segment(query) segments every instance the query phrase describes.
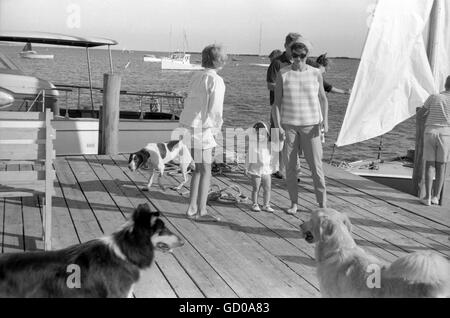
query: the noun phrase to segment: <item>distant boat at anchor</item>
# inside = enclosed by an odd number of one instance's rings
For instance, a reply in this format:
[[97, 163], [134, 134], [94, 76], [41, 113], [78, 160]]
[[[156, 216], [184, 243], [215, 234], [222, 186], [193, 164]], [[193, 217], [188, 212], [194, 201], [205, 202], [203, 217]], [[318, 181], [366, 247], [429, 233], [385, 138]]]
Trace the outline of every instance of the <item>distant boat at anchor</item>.
[[51, 54], [37, 54], [37, 52], [32, 49], [32, 46], [30, 42], [27, 42], [22, 51], [19, 53], [22, 58], [37, 59], [53, 59], [55, 55]]
[[159, 58], [154, 55], [149, 54], [145, 54], [144, 57], [144, 62], [150, 62], [157, 63], [161, 62], [161, 58]]
[[161, 63], [161, 69], [164, 70], [201, 70], [204, 68], [199, 64], [191, 64], [190, 61], [190, 54], [187, 54], [183, 52], [175, 52], [177, 53], [173, 53], [168, 57], [163, 57]]

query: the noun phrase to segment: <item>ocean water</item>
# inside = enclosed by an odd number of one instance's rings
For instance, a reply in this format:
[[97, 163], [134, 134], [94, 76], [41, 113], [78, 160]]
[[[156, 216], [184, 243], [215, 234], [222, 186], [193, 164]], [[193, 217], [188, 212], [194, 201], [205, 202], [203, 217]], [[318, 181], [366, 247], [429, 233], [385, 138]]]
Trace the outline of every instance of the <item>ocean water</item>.
[[[266, 67], [250, 65], [253, 63], [269, 63], [269, 59], [255, 56], [242, 56], [240, 61], [229, 60], [227, 64], [219, 74], [223, 77], [226, 85], [224, 108], [224, 127], [238, 127], [247, 128], [259, 120], [269, 121], [270, 112], [269, 95], [266, 84]], [[176, 71], [161, 71], [158, 63], [143, 62], [143, 54], [153, 54], [157, 56], [166, 56], [161, 52], [121, 51], [112, 50], [114, 71], [122, 75], [121, 89], [134, 91], [167, 90], [182, 93], [186, 92], [192, 72]], [[21, 59], [18, 54], [22, 46], [0, 46], [0, 50], [14, 61], [28, 74], [47, 79], [58, 84], [88, 85], [88, 75], [85, 49], [57, 47], [35, 47], [38, 53], [55, 55], [54, 60], [37, 60]], [[400, 124], [392, 131], [381, 138], [383, 144], [381, 157], [385, 158], [406, 155], [407, 149], [414, 149], [415, 131], [415, 119], [412, 118]], [[329, 129], [324, 146], [324, 160], [330, 159], [345, 113], [349, 95], [328, 94], [329, 108]], [[359, 61], [354, 59], [332, 59], [332, 65], [324, 78], [334, 86], [345, 89], [351, 88], [357, 71]], [[377, 158], [380, 141], [379, 137], [364, 142], [334, 149], [334, 159], [338, 160], [353, 161], [363, 159], [373, 159]], [[109, 72], [108, 51], [101, 49], [90, 49], [93, 86], [101, 87], [103, 83], [103, 74]], [[129, 98], [121, 101], [121, 109], [138, 109], [139, 101]], [[102, 103], [101, 94], [94, 94], [94, 104], [97, 109]], [[76, 100], [76, 94], [70, 94], [67, 99], [72, 108]], [[85, 93], [82, 97], [82, 103], [90, 106], [89, 95]], [[200, 54], [193, 54], [190, 62], [200, 62]], [[66, 98], [63, 92], [61, 106], [64, 107]]]

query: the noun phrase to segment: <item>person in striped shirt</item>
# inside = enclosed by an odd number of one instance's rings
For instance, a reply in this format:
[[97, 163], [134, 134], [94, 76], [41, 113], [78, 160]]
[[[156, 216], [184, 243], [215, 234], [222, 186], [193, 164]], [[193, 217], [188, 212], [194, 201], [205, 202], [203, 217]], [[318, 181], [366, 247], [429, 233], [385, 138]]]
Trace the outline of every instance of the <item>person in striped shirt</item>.
[[297, 157], [299, 149], [303, 150], [304, 155], [312, 173], [316, 198], [320, 207], [326, 207], [326, 194], [325, 181], [322, 163], [322, 157], [323, 153], [321, 139], [321, 125], [324, 131], [328, 132], [328, 102], [324, 88], [322, 75], [320, 70], [306, 64], [309, 53], [308, 47], [303, 43], [296, 42], [291, 45], [293, 64], [282, 68], [278, 74], [276, 82], [274, 107], [273, 112], [275, 116], [275, 127], [279, 128], [281, 137], [285, 142], [283, 151], [286, 162], [286, 182], [292, 206], [286, 212], [290, 214], [297, 213], [298, 195], [296, 172]]
[[[434, 204], [438, 205], [440, 200], [442, 190], [445, 179], [446, 163], [450, 161], [450, 76], [448, 76], [445, 85], [445, 91], [438, 94], [431, 95], [426, 101], [423, 107], [428, 114], [425, 122], [424, 143], [424, 151], [423, 151], [426, 170], [425, 180], [426, 190], [426, 195], [422, 202], [423, 204], [428, 205]], [[433, 190], [433, 168], [435, 168], [435, 185]]]

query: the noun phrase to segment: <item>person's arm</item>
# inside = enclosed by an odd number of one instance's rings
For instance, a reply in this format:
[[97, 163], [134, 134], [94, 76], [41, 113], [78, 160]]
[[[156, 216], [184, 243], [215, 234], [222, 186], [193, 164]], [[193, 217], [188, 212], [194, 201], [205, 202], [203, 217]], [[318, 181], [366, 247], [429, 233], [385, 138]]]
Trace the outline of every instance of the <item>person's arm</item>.
[[284, 130], [281, 125], [281, 108], [283, 93], [283, 82], [281, 73], [278, 73], [276, 80], [275, 92], [275, 96], [274, 103], [272, 107], [272, 114], [274, 122], [274, 126], [279, 129], [280, 135], [281, 140], [284, 140]]
[[[212, 128], [218, 131], [214, 131], [214, 134], [221, 130], [221, 128], [223, 121], [222, 117], [223, 115], [223, 105], [225, 90], [224, 82], [220, 83], [218, 79], [208, 78], [206, 85], [207, 89], [207, 94], [208, 104], [206, 108], [205, 120], [204, 125], [205, 128]], [[211, 124], [214, 127], [210, 127]]]
[[319, 88], [319, 100], [323, 118], [323, 125], [325, 133], [329, 132], [328, 131], [328, 102], [325, 91], [323, 83], [323, 79], [322, 75], [318, 72]]
[[275, 90], [276, 85], [276, 81], [277, 75], [280, 69], [280, 63], [278, 60], [274, 60], [270, 65], [267, 71], [266, 82], [267, 80], [267, 86], [268, 90], [273, 91]]
[[245, 155], [244, 173], [247, 177], [248, 175], [249, 159], [249, 157], [250, 149], [249, 148]]
[[417, 107], [416, 110], [416, 116], [419, 117], [426, 116], [429, 114], [430, 106], [433, 101], [433, 95], [429, 96], [422, 107]]
[[345, 90], [334, 87], [332, 87], [330, 91], [330, 92], [334, 93], [343, 94], [349, 94], [347, 95], [351, 94], [351, 90], [349, 89], [350, 90]]

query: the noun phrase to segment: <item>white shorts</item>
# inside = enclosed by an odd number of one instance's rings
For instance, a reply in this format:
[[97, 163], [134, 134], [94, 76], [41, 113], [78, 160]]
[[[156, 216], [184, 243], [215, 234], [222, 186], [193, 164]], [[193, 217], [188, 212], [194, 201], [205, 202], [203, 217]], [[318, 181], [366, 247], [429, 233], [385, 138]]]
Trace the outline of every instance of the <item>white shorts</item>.
[[425, 161], [439, 162], [442, 163], [450, 162], [450, 127], [438, 127], [434, 126], [432, 127], [426, 127], [424, 137], [424, 145], [423, 156]]
[[212, 129], [209, 128], [205, 129], [181, 126], [184, 129], [183, 134], [183, 143], [187, 145], [188, 149], [191, 149], [191, 153], [195, 162], [198, 163], [211, 163], [212, 159], [210, 155], [205, 156], [205, 150], [212, 149], [217, 146]]

